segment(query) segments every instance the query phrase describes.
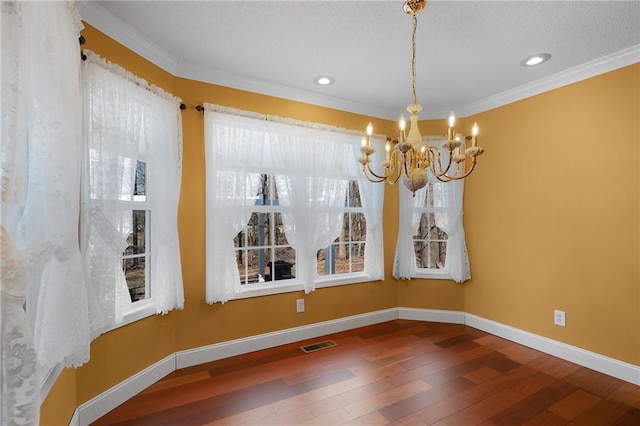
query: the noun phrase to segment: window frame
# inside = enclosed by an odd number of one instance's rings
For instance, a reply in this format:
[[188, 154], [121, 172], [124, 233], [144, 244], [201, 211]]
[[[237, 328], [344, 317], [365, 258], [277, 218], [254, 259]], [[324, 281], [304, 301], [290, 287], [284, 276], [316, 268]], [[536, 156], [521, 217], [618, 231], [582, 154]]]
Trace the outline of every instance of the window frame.
[[[362, 201], [361, 180], [357, 178], [350, 178], [347, 187], [347, 192], [345, 195], [345, 202], [343, 210], [343, 221], [345, 216], [350, 220], [352, 214], [362, 214], [365, 221], [365, 237], [364, 241], [357, 241], [355, 242], [351, 240], [351, 220], [348, 221], [348, 233], [349, 240], [345, 243], [350, 249], [353, 244], [362, 244], [366, 251], [368, 225]], [[340, 285], [351, 284], [370, 281], [372, 277], [366, 271], [366, 262], [363, 271], [350, 272], [344, 273], [336, 273], [325, 275], [317, 275], [316, 287], [328, 287]], [[356, 184], [358, 188], [359, 206], [349, 206], [349, 197], [352, 183]], [[336, 247], [339, 243], [334, 242], [328, 247]], [[316, 257], [316, 274], [317, 272], [317, 255]], [[363, 262], [365, 262], [365, 257], [363, 251]]]
[[[242, 246], [238, 247], [234, 245], [234, 252], [241, 251], [246, 253], [249, 249], [254, 250], [258, 249], [273, 250], [280, 248], [290, 248], [295, 251], [291, 244], [286, 245], [276, 244], [273, 239], [275, 235], [275, 214], [281, 215], [287, 211], [287, 207], [280, 205], [276, 197], [277, 193], [275, 177], [276, 173], [270, 172], [264, 172], [260, 178], [268, 180], [267, 188], [269, 192], [268, 198], [264, 199], [259, 203], [261, 197], [264, 197], [263, 193], [257, 194], [255, 198], [255, 203], [247, 208], [252, 214], [272, 214], [273, 220], [269, 221], [271, 240], [268, 245], [258, 246]], [[290, 291], [295, 291], [302, 288], [302, 282], [296, 277], [289, 279], [279, 280], [273, 279], [268, 281], [251, 283], [247, 282], [243, 282], [243, 275], [238, 271], [240, 275], [240, 283], [235, 292], [238, 298], [279, 293], [271, 291], [277, 289], [292, 289]], [[246, 243], [248, 224], [237, 234], [244, 234]], [[297, 251], [295, 253], [295, 267], [298, 264]], [[270, 202], [265, 203], [266, 199]]]
[[[145, 318], [156, 314], [154, 304], [153, 278], [151, 272], [152, 258], [153, 234], [152, 214], [153, 196], [152, 185], [149, 185], [150, 168], [153, 167], [146, 158], [145, 160], [136, 157], [135, 161], [144, 163], [144, 195], [140, 195], [136, 194], [138, 171], [138, 167], [137, 163], [131, 190], [132, 200], [122, 199], [119, 202], [123, 211], [145, 210], [145, 251], [144, 255], [145, 263], [145, 295], [149, 295], [132, 303], [122, 314], [122, 321], [114, 325], [105, 332], [111, 331]], [[124, 252], [120, 259], [123, 261], [125, 257]], [[126, 274], [123, 268], [123, 272], [126, 280]]]
[[[230, 212], [242, 212], [243, 222], [249, 213], [257, 210], [251, 205], [253, 196], [245, 193], [242, 198], [233, 197], [233, 202], [224, 201], [229, 197], [224, 191], [215, 189], [217, 184], [223, 180], [218, 174], [228, 170], [246, 176], [268, 173], [279, 178], [296, 179], [306, 178], [309, 168], [290, 166], [285, 162], [293, 160], [287, 155], [282, 155], [283, 142], [289, 146], [287, 153], [297, 150], [301, 152], [321, 149], [326, 134], [326, 142], [335, 148], [344, 146], [344, 162], [339, 165], [340, 169], [330, 173], [333, 178], [336, 171], [347, 181], [362, 180], [361, 169], [356, 161], [361, 143], [361, 135], [316, 123], [298, 122], [294, 120], [270, 116], [266, 121], [264, 116], [249, 111], [229, 110], [225, 107], [205, 103], [205, 150], [207, 182], [207, 266], [205, 299], [208, 304], [223, 303], [230, 300], [302, 290], [308, 292], [324, 287], [382, 280], [384, 275], [383, 260], [382, 224], [380, 218], [384, 191], [373, 191], [368, 187], [366, 193], [370, 195], [375, 207], [367, 207], [364, 211], [374, 215], [371, 237], [374, 244], [364, 257], [380, 258], [379, 262], [369, 260], [370, 269], [362, 273], [353, 273], [346, 277], [334, 275], [320, 280], [316, 263], [317, 250], [311, 258], [307, 246], [297, 248], [296, 279], [269, 282], [261, 288], [244, 289], [239, 293], [237, 282], [241, 280], [236, 261], [233, 265], [234, 271], [223, 266], [220, 273], [213, 273], [218, 258], [234, 259], [235, 244], [226, 242], [225, 231], [217, 228], [221, 222], [215, 220], [216, 215], [226, 215]], [[238, 157], [239, 146], [255, 155]], [[225, 235], [225, 243], [213, 239], [213, 235]], [[293, 214], [300, 215], [298, 206], [288, 207]], [[375, 144], [383, 147], [383, 139], [376, 137]], [[233, 279], [233, 285], [229, 280], [232, 273], [237, 275]], [[217, 258], [212, 257], [215, 251]]]
[[[144, 254], [136, 253], [128, 255], [123, 252], [121, 259], [123, 262], [123, 270], [126, 281], [127, 275], [124, 266], [124, 262], [128, 259], [140, 258], [144, 259], [145, 264], [144, 268], [145, 286], [144, 297], [135, 301], [132, 300], [132, 307], [125, 312], [124, 315], [133, 310], [134, 306], [138, 306], [138, 302], [149, 299], [153, 296], [152, 285], [151, 267], [152, 257], [152, 245], [153, 227], [151, 219], [151, 195], [149, 192], [150, 185], [147, 185], [149, 175], [147, 162], [140, 159], [136, 159], [136, 163], [132, 189], [131, 194], [133, 194], [131, 200], [121, 200], [120, 203], [123, 210], [132, 214], [132, 228], [130, 235], [133, 233], [135, 211], [144, 211]], [[144, 192], [140, 195], [139, 186], [141, 180]], [[127, 281], [127, 287], [131, 298], [131, 292]], [[142, 177], [140, 177], [140, 169], [144, 172]], [[128, 241], [129, 235], [126, 236]]]
[[[415, 278], [434, 279], [439, 279], [448, 280], [453, 278], [447, 270], [447, 263], [448, 259], [445, 251], [445, 262], [443, 268], [432, 268], [418, 267], [416, 261], [415, 272]], [[430, 213], [434, 214], [447, 212], [452, 209], [444, 206], [429, 206], [424, 204], [418, 207], [414, 207], [413, 212], [414, 214], [418, 213], [421, 214]], [[428, 182], [428, 185], [446, 185], [446, 183], [441, 182]], [[415, 241], [417, 240], [413, 237], [417, 234], [412, 235], [412, 242], [414, 249], [414, 253], [416, 252]], [[446, 240], [447, 248], [449, 243], [449, 235], [444, 231], [447, 236]], [[426, 189], [424, 197], [428, 197], [429, 192], [429, 188]], [[430, 239], [424, 240], [427, 244], [434, 241]], [[416, 228], [416, 234], [418, 231]]]

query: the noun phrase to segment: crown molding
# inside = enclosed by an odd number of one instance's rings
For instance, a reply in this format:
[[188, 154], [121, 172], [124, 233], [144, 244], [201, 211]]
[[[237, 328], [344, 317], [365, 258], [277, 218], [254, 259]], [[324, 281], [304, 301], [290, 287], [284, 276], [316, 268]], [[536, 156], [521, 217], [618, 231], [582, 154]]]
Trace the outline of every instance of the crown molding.
[[627, 66], [640, 62], [640, 43], [628, 48], [566, 70], [521, 86], [469, 104], [463, 108], [464, 116], [470, 116], [549, 91], [612, 71]]
[[[273, 84], [198, 65], [181, 62], [161, 48], [150, 41], [95, 2], [83, 1], [77, 3], [83, 20], [146, 59], [175, 76], [251, 92], [384, 119], [397, 120], [397, 110], [373, 106], [280, 85]], [[640, 43], [625, 49], [541, 79], [462, 106], [443, 108], [426, 108], [422, 111], [421, 119], [439, 119], [446, 118], [452, 109], [460, 117], [465, 117], [483, 112], [521, 100], [630, 65], [640, 62]]]
[[175, 76], [236, 89], [305, 103], [368, 116], [393, 120], [397, 119], [397, 111], [390, 109], [373, 106], [303, 90], [281, 85], [274, 84], [245, 77], [220, 70], [193, 64], [180, 62]]
[[177, 71], [178, 67], [178, 60], [163, 49], [151, 42], [124, 22], [95, 2], [91, 1], [76, 1], [82, 20], [86, 22], [108, 36], [166, 71], [174, 75]]

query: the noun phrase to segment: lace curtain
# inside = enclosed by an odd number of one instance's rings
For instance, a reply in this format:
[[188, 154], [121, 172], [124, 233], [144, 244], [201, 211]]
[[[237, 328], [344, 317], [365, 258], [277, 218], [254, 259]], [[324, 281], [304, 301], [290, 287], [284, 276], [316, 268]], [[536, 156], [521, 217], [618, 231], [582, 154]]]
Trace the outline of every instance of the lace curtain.
[[147, 165], [145, 192], [152, 219], [150, 257], [150, 274], [152, 278], [152, 300], [157, 313], [165, 313], [172, 309], [183, 307], [184, 299], [177, 229], [177, 211], [181, 174], [181, 125], [178, 107], [179, 100], [146, 83], [117, 65], [107, 62], [91, 51], [84, 51], [88, 58], [83, 64], [83, 75], [85, 103], [85, 127], [87, 143], [83, 213], [82, 246], [89, 277], [89, 320], [93, 338], [122, 321], [123, 314], [132, 306], [122, 265], [122, 254], [127, 246], [127, 238], [132, 229], [131, 212], [134, 207], [134, 187], [137, 161], [144, 161]]
[[277, 123], [272, 123], [271, 128], [275, 140], [271, 147], [274, 158], [275, 167], [280, 173], [276, 174], [276, 184], [281, 205], [288, 208], [282, 216], [285, 234], [289, 242], [297, 254], [297, 272], [307, 294], [315, 289], [316, 273], [315, 263], [317, 251], [331, 244], [340, 234], [343, 223], [344, 201], [346, 196], [349, 177], [350, 161], [354, 162], [353, 157], [349, 157], [350, 150], [345, 149], [345, 136], [338, 133]]
[[[314, 290], [316, 279], [315, 261], [317, 251], [329, 245], [337, 238], [341, 231], [348, 180], [358, 180], [361, 176], [356, 159], [361, 136], [318, 125], [262, 116], [205, 104], [205, 146], [207, 179], [207, 303], [224, 302], [235, 296], [240, 281], [234, 254], [233, 237], [245, 227], [252, 211], [259, 188], [260, 173], [274, 173], [280, 206], [286, 207], [282, 215], [284, 230], [288, 241], [297, 253], [297, 273], [307, 293]], [[362, 181], [360, 189], [367, 222], [366, 271], [375, 279], [381, 279], [383, 272], [381, 223], [383, 186]]]
[[470, 279], [470, 268], [463, 225], [462, 221], [463, 217], [463, 196], [464, 180], [459, 180], [442, 184], [443, 194], [441, 201], [446, 209], [444, 212], [435, 214], [435, 218], [436, 226], [448, 234], [446, 253], [446, 261], [444, 270], [454, 281], [459, 283]]
[[[428, 172], [429, 182], [436, 182], [433, 194], [433, 203], [436, 226], [447, 233], [447, 239], [446, 258], [444, 272], [450, 276], [455, 282], [463, 282], [470, 279], [470, 268], [462, 220], [463, 214], [463, 192], [464, 184], [462, 180], [445, 183], [440, 182]], [[417, 268], [413, 238], [418, 228], [427, 192], [427, 187], [419, 189], [413, 197], [411, 192], [401, 185], [399, 192], [400, 201], [399, 206], [399, 227], [394, 262], [393, 276], [398, 279], [410, 279], [416, 276]], [[442, 159], [446, 162], [448, 157], [445, 151], [441, 150]], [[435, 140], [430, 142], [440, 143]]]
[[[366, 179], [359, 169], [356, 171], [361, 197], [361, 201], [364, 212], [366, 223], [366, 228], [365, 261], [366, 271], [369, 275], [371, 280], [380, 280], [384, 278], [384, 261], [382, 215], [383, 211], [384, 191], [385, 184], [377, 183], [373, 183]], [[384, 145], [379, 141], [372, 141], [376, 146], [378, 154], [376, 161], [381, 161], [381, 153], [384, 152]], [[360, 145], [355, 143], [350, 145], [353, 153], [348, 157], [355, 158], [361, 155], [358, 149]]]
[[260, 184], [260, 171], [263, 167], [264, 153], [266, 146], [266, 138], [262, 123], [214, 112], [207, 108], [205, 112], [206, 206], [206, 239], [207, 243], [206, 258], [206, 302], [210, 304], [218, 302], [224, 303], [234, 296], [240, 281], [234, 253], [234, 237], [249, 221]]
[[[82, 262], [77, 241], [80, 162], [81, 155], [78, 33], [81, 27], [78, 13], [73, 2], [24, 2], [2, 1], [2, 79], [1, 216], [2, 246], [1, 256], [2, 278], [1, 286], [2, 392], [2, 424], [15, 425], [38, 424], [40, 397], [36, 363], [50, 367], [60, 363], [67, 365], [79, 365], [88, 359], [89, 344], [86, 321], [87, 309]], [[23, 307], [27, 294], [30, 299], [28, 320]]]
[[409, 279], [415, 277], [416, 271], [416, 261], [413, 238], [418, 228], [420, 219], [422, 212], [418, 209], [424, 202], [427, 191], [427, 186], [415, 192], [415, 196], [399, 181], [399, 223], [393, 270], [393, 276], [397, 279]]

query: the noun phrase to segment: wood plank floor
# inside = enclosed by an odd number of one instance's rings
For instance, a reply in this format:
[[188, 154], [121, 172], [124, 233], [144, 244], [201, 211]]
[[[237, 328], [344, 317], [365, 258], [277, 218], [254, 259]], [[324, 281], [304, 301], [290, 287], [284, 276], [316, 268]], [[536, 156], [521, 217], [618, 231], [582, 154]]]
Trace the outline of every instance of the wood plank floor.
[[[396, 320], [294, 344], [282, 346], [176, 371], [101, 418], [93, 425], [298, 425], [302, 424], [323, 425], [491, 425], [640, 425], [640, 387], [568, 362], [463, 325], [401, 320]], [[315, 343], [328, 338], [338, 345], [307, 354], [299, 348], [304, 344]]]

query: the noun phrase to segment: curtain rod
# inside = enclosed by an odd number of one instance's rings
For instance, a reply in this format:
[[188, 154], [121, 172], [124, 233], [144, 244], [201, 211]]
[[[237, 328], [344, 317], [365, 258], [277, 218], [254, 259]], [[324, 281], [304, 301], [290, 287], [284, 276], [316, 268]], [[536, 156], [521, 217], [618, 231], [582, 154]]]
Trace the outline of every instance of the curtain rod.
[[[231, 115], [262, 120], [270, 122], [279, 123], [296, 126], [317, 129], [351, 135], [362, 136], [364, 132], [325, 124], [305, 121], [289, 118], [243, 110], [220, 105], [205, 103], [204, 106], [196, 105], [196, 109], [201, 112], [206, 110]], [[387, 135], [375, 134], [372, 136], [382, 139], [386, 139]]]
[[[182, 107], [183, 103], [181, 98], [177, 97], [158, 86], [151, 84], [144, 79], [137, 76], [123, 67], [115, 63], [113, 63], [103, 58], [98, 54], [88, 49], [86, 53], [81, 50], [81, 56], [83, 61], [89, 60], [91, 65], [95, 65], [119, 76], [127, 80], [137, 86], [150, 92], [159, 97], [171, 102], [175, 102], [179, 106], [182, 111], [187, 106]], [[79, 42], [84, 45], [84, 37], [80, 36]]]

